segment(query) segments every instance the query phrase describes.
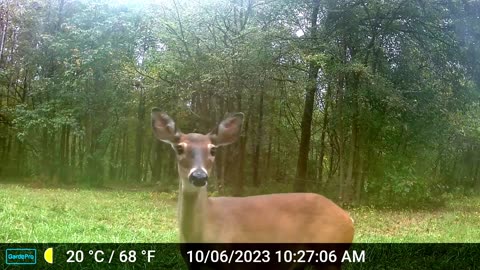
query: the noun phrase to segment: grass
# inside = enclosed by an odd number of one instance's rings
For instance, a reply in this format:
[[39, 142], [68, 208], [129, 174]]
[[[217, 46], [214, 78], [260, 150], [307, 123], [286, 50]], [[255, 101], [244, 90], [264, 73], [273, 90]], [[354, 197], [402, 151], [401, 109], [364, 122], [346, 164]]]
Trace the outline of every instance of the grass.
[[[2, 184], [0, 188], [0, 242], [75, 242], [79, 243], [98, 242], [133, 242], [137, 243], [160, 242], [177, 242], [176, 207], [176, 195], [172, 193], [140, 191], [117, 191], [70, 189], [36, 189], [18, 185]], [[350, 209], [356, 228], [356, 242], [480, 242], [480, 198], [471, 198], [464, 197], [449, 200], [444, 208], [432, 210], [417, 210], [379, 209], [365, 206]]]
[[350, 209], [351, 214], [355, 221], [356, 233], [355, 237], [357, 242], [372, 243], [480, 243], [480, 197], [459, 197], [448, 200], [445, 206], [438, 209], [422, 210], [400, 209], [377, 209], [369, 207], [361, 207]]
[[65, 189], [35, 189], [12, 185], [0, 185], [0, 242], [145, 242], [175, 242], [177, 238], [176, 229], [176, 213], [175, 208], [176, 202], [171, 194], [165, 193], [144, 192]]

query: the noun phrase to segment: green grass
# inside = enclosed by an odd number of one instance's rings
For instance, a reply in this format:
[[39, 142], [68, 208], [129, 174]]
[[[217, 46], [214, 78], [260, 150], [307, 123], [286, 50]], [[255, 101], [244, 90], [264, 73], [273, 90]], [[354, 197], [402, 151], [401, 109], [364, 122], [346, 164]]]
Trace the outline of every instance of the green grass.
[[377, 209], [369, 207], [361, 207], [350, 209], [351, 214], [355, 221], [355, 242], [376, 243], [480, 243], [480, 197], [460, 197], [450, 199], [445, 206], [438, 209], [422, 210], [400, 209]]
[[167, 193], [120, 191], [105, 191], [69, 189], [35, 189], [13, 185], [0, 185], [0, 242], [175, 242], [177, 238], [176, 229], [176, 202], [172, 195]]
[[[118, 191], [67, 189], [39, 189], [16, 185], [0, 185], [0, 242], [173, 242], [177, 242], [176, 207], [176, 194], [142, 191]], [[462, 198], [450, 199], [442, 209], [420, 210], [377, 209], [370, 207], [358, 207], [349, 210], [355, 221], [356, 231], [355, 242], [480, 242], [480, 198]]]

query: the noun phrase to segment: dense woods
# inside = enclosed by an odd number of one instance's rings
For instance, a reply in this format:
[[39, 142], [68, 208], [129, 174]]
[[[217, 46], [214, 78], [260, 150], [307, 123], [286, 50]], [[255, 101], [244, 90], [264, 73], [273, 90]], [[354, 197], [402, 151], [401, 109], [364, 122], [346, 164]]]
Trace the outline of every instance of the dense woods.
[[87, 186], [155, 184], [166, 189], [176, 187], [175, 157], [170, 147], [154, 140], [150, 126], [150, 109], [157, 106], [174, 117], [181, 131], [208, 133], [226, 113], [240, 111], [246, 114], [241, 141], [219, 150], [216, 159], [215, 180], [209, 189], [236, 195], [255, 193], [297, 191], [315, 191], [347, 203], [397, 200], [407, 202], [438, 199], [440, 195], [453, 192], [471, 193], [480, 190], [480, 2], [465, 0], [422, 1], [406, 0], [321, 1], [317, 0], [245, 0], [171, 1], [113, 4], [109, 1], [71, 0], [0, 0], [0, 181], [18, 181], [40, 183], [47, 186], [68, 185]]

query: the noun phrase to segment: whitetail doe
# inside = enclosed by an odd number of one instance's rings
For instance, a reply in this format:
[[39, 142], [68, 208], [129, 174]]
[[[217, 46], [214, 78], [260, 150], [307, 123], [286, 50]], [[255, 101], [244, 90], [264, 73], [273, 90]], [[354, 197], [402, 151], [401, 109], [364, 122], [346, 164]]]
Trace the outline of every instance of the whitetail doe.
[[353, 241], [354, 229], [352, 220], [346, 212], [330, 200], [320, 195], [311, 193], [296, 193], [253, 196], [240, 198], [232, 197], [208, 198], [207, 193], [207, 183], [214, 163], [216, 147], [232, 144], [239, 138], [243, 119], [243, 113], [235, 113], [223, 120], [214, 131], [205, 135], [196, 133], [183, 134], [177, 129], [174, 121], [165, 113], [154, 107], [151, 114], [153, 131], [156, 138], [171, 145], [176, 153], [180, 183], [180, 187], [178, 211], [180, 241], [186, 243], [349, 243]]

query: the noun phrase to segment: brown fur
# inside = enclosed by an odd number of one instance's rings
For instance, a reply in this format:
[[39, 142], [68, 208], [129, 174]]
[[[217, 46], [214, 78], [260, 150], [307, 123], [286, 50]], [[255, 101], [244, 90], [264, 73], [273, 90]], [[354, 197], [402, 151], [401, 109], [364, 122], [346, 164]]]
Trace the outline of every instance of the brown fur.
[[331, 201], [321, 195], [309, 193], [290, 193], [284, 194], [263, 195], [240, 198], [225, 197], [217, 198], [208, 198], [207, 219], [205, 219], [205, 228], [208, 228], [203, 237], [205, 242], [261, 243], [349, 243], [353, 242], [354, 229], [352, 221], [347, 213]]

